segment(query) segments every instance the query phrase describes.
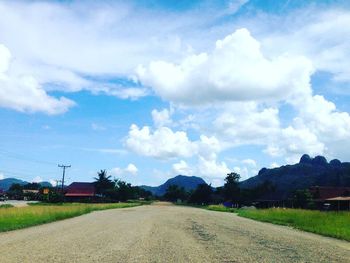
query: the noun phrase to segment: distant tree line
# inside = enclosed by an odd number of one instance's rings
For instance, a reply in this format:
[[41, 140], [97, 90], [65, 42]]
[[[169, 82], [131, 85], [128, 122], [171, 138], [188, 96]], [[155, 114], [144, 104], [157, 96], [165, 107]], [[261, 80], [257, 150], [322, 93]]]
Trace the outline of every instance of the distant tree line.
[[150, 200], [152, 197], [152, 193], [143, 189], [143, 188], [136, 186], [132, 186], [131, 184], [121, 180], [117, 179], [112, 180], [112, 176], [108, 175], [106, 170], [102, 170], [98, 172], [98, 173], [95, 179], [94, 183], [96, 190], [97, 195], [99, 196], [101, 200], [106, 201], [124, 201], [132, 199], [141, 199]]
[[[199, 184], [195, 190], [187, 191], [182, 187], [175, 185], [170, 185], [164, 194], [163, 199], [173, 202], [182, 202], [199, 205], [218, 204], [223, 203], [228, 206], [239, 207], [246, 205], [255, 205], [258, 199], [267, 194], [275, 193], [275, 186], [270, 181], [266, 181], [250, 189], [240, 188], [239, 182], [240, 176], [238, 173], [232, 172], [226, 175], [224, 186], [215, 188], [207, 184]], [[312, 195], [308, 189], [300, 189], [302, 190], [297, 190], [293, 193], [288, 201], [285, 205], [296, 208], [313, 209], [315, 206]]]

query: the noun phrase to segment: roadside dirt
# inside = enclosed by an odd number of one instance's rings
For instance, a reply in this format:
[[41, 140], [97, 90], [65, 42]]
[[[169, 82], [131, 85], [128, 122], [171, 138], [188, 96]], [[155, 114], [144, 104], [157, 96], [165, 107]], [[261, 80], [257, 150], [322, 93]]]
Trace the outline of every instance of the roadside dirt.
[[153, 205], [123, 209], [105, 210], [70, 219], [30, 228], [0, 234], [0, 262], [107, 262], [328, 262], [350, 262], [350, 243], [348, 242], [320, 236], [292, 229], [286, 227], [263, 223], [239, 217], [233, 214], [209, 211], [195, 208], [175, 206], [163, 203]]

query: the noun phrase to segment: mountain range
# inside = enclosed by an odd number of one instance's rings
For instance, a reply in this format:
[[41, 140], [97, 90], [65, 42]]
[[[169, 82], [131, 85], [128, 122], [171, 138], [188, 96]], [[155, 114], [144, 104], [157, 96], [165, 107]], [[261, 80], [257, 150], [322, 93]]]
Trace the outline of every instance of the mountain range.
[[[239, 183], [242, 189], [251, 189], [268, 182], [272, 187], [275, 190], [266, 194], [265, 198], [272, 199], [281, 199], [288, 198], [296, 189], [307, 189], [312, 186], [350, 187], [350, 162], [342, 162], [336, 159], [332, 160], [329, 163], [324, 156], [317, 156], [313, 158], [306, 154], [304, 154], [298, 163], [291, 165], [285, 165], [280, 167], [268, 169], [269, 168], [262, 168], [257, 175]], [[188, 191], [195, 189], [200, 184], [206, 183], [202, 178], [194, 176], [177, 175], [176, 177], [169, 179], [162, 185], [155, 187], [147, 186], [143, 185], [142, 188], [151, 192], [155, 195], [160, 196], [164, 195], [169, 185], [177, 185], [184, 188]]]
[[157, 195], [155, 196], [160, 196], [164, 195], [167, 189], [170, 185], [176, 185], [180, 187], [182, 187], [187, 191], [193, 190], [200, 184], [206, 184], [206, 183], [202, 178], [194, 176], [189, 176], [179, 175], [175, 177], [167, 180], [165, 183], [155, 187], [142, 185], [141, 187], [146, 190], [152, 192], [152, 194]]
[[317, 156], [313, 158], [305, 154], [301, 157], [300, 162], [293, 165], [286, 165], [276, 168], [269, 169], [265, 168], [262, 168], [257, 175], [246, 180], [240, 183], [241, 188], [251, 189], [260, 185], [265, 182], [269, 182], [275, 190], [264, 197], [270, 199], [284, 199], [289, 197], [296, 189], [306, 189], [313, 186], [350, 187], [350, 162], [342, 162], [336, 159], [329, 162], [322, 156]]
[[[6, 191], [10, 188], [12, 184], [16, 184], [25, 185], [29, 183], [29, 182], [14, 178], [5, 178], [0, 180], [0, 189]], [[44, 182], [40, 182], [39, 184], [44, 187], [52, 187], [51, 183], [42, 181]]]

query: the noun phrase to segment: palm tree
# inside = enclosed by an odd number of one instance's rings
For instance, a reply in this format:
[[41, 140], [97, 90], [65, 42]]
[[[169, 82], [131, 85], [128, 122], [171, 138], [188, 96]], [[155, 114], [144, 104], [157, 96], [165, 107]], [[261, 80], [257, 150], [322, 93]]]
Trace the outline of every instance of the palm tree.
[[111, 176], [107, 175], [107, 171], [105, 170], [101, 170], [96, 174], [99, 176], [95, 177], [94, 176], [95, 182], [94, 182], [96, 189], [97, 193], [100, 194], [104, 195], [106, 191], [111, 189], [114, 188], [114, 183], [111, 179]]

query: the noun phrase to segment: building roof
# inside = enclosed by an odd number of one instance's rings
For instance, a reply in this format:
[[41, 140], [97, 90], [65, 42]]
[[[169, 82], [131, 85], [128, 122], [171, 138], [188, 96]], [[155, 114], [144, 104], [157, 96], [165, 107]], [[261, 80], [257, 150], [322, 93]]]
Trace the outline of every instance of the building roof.
[[67, 197], [91, 197], [95, 196], [96, 190], [95, 192], [95, 187], [93, 183], [79, 182], [74, 182], [68, 186], [67, 191], [65, 195]]
[[340, 197], [345, 197], [350, 196], [350, 187], [321, 187], [315, 186], [310, 188], [310, 191], [313, 195], [315, 200], [326, 200], [331, 198]]
[[328, 201], [350, 201], [350, 196], [348, 197], [344, 197], [341, 196], [337, 197], [326, 199]]

